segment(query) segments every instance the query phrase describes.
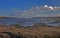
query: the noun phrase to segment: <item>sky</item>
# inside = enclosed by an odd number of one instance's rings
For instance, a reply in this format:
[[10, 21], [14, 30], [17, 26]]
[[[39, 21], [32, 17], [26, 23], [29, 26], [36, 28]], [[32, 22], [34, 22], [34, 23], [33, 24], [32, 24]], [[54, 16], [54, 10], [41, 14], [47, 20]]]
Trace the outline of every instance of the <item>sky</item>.
[[58, 6], [59, 8], [60, 4], [60, 0], [0, 0], [0, 16], [14, 16], [15, 13], [17, 17], [18, 13], [19, 14], [21, 15], [22, 11], [21, 13], [20, 10], [24, 10], [27, 9], [38, 6], [42, 6], [46, 5], [53, 6]]

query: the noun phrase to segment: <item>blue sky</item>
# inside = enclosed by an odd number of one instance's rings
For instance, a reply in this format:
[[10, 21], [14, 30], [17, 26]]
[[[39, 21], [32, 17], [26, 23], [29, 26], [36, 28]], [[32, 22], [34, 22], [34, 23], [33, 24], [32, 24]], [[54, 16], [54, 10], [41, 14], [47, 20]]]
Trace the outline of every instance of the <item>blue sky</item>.
[[10, 14], [14, 13], [13, 12], [13, 10], [19, 10], [26, 9], [30, 8], [34, 6], [43, 6], [47, 4], [47, 5], [54, 6], [60, 6], [60, 0], [0, 0], [0, 16], [12, 16]]

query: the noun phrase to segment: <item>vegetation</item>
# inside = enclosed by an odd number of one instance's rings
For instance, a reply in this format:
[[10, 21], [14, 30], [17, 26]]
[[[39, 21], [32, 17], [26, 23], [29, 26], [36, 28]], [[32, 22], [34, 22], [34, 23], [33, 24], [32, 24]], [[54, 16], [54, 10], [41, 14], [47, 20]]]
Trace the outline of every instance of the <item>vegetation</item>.
[[[13, 29], [12, 27], [5, 27], [7, 26], [3, 27], [0, 27], [0, 36], [3, 37], [7, 37], [8, 36], [10, 38], [60, 38], [60, 28], [58, 27], [53, 28], [55, 27], [49, 27], [44, 23], [38, 23], [36, 24], [35, 22], [34, 26], [31, 27], [30, 25], [30, 28], [19, 28], [22, 27], [21, 25], [17, 24], [13, 25]], [[11, 30], [11, 28], [12, 28], [12, 29]]]
[[24, 27], [22, 25], [17, 23], [18, 24], [11, 25], [14, 27], [19, 28]]
[[33, 25], [35, 26], [48, 26], [44, 23], [42, 23], [38, 22]]

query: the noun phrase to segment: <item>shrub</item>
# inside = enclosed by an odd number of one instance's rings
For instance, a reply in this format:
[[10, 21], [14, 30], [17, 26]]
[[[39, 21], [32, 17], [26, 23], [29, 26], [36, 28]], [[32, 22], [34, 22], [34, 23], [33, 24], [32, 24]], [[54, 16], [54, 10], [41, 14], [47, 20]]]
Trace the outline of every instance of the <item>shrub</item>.
[[0, 38], [3, 38], [2, 34], [1, 36], [0, 34]]
[[53, 34], [53, 38], [60, 38], [60, 32], [57, 32]]
[[35, 23], [34, 26], [48, 26], [44, 23], [43, 23], [37, 22], [39, 23]]
[[17, 28], [23, 27], [23, 26], [17, 23], [18, 24], [12, 25]]

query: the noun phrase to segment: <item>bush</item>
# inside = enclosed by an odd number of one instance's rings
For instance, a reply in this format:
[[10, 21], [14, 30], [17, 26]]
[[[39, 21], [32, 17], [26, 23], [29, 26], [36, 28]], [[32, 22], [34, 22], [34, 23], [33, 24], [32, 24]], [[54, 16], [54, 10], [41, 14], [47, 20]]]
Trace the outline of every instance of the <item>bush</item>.
[[23, 27], [23, 26], [19, 24], [14, 24], [16, 25], [12, 25], [17, 28]]
[[53, 38], [60, 38], [60, 32], [57, 32], [53, 34]]
[[2, 34], [1, 36], [0, 34], [0, 38], [3, 38]]
[[48, 26], [44, 23], [43, 23], [37, 22], [39, 23], [35, 23], [34, 26]]

